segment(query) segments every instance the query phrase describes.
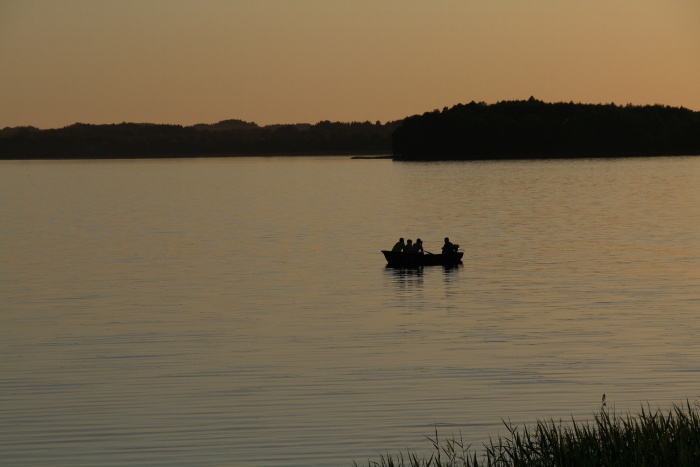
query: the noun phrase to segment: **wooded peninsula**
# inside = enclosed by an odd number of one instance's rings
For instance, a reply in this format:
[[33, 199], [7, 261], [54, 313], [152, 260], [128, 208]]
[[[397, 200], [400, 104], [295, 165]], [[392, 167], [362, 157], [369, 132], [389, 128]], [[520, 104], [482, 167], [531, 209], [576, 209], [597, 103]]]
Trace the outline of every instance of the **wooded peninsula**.
[[239, 120], [228, 120], [213, 124], [201, 124], [190, 126], [129, 123], [98, 125], [77, 123], [63, 128], [42, 130], [30, 126], [0, 129], [0, 159], [82, 159], [259, 156], [290, 155], [392, 155], [395, 160], [418, 161], [647, 156], [700, 154], [700, 113], [683, 108], [658, 105], [644, 106], [605, 104], [547, 103], [531, 98], [523, 101], [505, 101], [493, 104], [471, 102], [386, 123], [357, 122], [345, 123], [324, 121], [314, 124], [269, 125], [263, 126]]

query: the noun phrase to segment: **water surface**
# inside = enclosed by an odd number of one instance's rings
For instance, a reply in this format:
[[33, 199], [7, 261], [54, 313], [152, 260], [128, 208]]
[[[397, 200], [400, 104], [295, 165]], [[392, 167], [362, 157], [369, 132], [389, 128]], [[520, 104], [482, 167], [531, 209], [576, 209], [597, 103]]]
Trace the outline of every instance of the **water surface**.
[[[618, 410], [636, 410], [648, 401], [663, 408], [700, 395], [700, 158], [681, 158], [506, 162], [402, 163], [334, 157], [121, 161], [1, 162], [0, 169], [0, 442], [1, 465], [189, 465], [308, 466], [348, 465], [376, 458], [379, 452], [430, 448], [425, 435], [459, 433], [474, 446], [502, 432], [502, 419], [529, 424], [540, 418], [588, 418], [598, 409], [603, 392]], [[427, 251], [438, 251], [445, 235], [465, 249], [465, 265], [456, 269], [395, 270], [386, 268], [380, 250], [390, 248], [399, 237], [422, 238]]]

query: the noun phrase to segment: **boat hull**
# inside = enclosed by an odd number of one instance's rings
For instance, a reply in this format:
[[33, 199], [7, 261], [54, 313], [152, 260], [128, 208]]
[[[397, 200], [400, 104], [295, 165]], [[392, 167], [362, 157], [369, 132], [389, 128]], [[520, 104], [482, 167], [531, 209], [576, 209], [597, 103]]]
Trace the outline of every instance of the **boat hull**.
[[456, 252], [453, 254], [415, 254], [382, 250], [389, 266], [396, 267], [413, 267], [439, 265], [448, 266], [462, 263], [463, 252]]

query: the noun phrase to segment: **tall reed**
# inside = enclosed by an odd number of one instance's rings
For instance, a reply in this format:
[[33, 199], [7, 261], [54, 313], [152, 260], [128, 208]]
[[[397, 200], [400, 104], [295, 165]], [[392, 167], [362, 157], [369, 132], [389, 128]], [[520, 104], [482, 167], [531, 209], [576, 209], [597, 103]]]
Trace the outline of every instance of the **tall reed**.
[[601, 408], [592, 421], [578, 423], [572, 419], [571, 425], [551, 420], [538, 422], [531, 428], [517, 426], [504, 421], [508, 434], [484, 445], [484, 451], [479, 456], [469, 445], [465, 445], [462, 437], [440, 440], [436, 429], [434, 438], [428, 437], [434, 447], [429, 457], [419, 457], [411, 451], [394, 456], [389, 454], [381, 455], [379, 461], [368, 461], [368, 467], [472, 467], [579, 466], [690, 466], [700, 465], [700, 406], [698, 402], [675, 405], [666, 413], [642, 406], [640, 414], [619, 416], [607, 411], [604, 396]]

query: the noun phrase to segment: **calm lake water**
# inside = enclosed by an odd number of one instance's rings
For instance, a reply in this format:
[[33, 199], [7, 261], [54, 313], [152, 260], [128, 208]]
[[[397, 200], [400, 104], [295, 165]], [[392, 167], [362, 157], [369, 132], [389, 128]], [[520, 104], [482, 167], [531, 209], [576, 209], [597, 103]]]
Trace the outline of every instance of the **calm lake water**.
[[[424, 436], [460, 434], [475, 446], [504, 432], [501, 419], [529, 425], [539, 418], [591, 418], [605, 392], [609, 407], [635, 412], [644, 404], [665, 408], [700, 395], [700, 157], [683, 158], [461, 163], [407, 163], [334, 157], [123, 161], [0, 162], [0, 464], [11, 466], [179, 465], [194, 466], [348, 466], [409, 448], [420, 453], [432, 448]], [[423, 239], [426, 250], [437, 252], [445, 235], [465, 249], [465, 263], [458, 269], [388, 270], [380, 250], [390, 248], [399, 237]]]

